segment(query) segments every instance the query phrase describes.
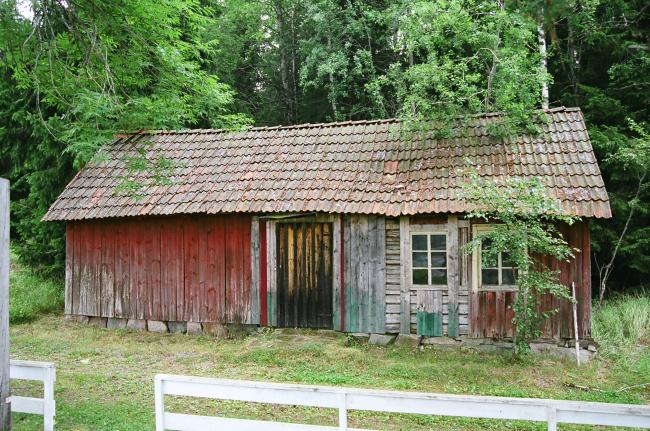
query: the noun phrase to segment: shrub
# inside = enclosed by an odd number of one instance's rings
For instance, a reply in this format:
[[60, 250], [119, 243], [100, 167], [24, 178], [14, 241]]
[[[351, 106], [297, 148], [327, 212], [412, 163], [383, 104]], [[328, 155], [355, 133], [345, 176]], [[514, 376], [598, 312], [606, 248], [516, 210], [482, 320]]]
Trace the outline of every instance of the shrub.
[[63, 304], [63, 286], [60, 281], [53, 279], [45, 279], [26, 268], [21, 267], [16, 256], [13, 252], [11, 255], [10, 278], [9, 311], [9, 319], [12, 324], [27, 322], [35, 319], [40, 314], [62, 309]]

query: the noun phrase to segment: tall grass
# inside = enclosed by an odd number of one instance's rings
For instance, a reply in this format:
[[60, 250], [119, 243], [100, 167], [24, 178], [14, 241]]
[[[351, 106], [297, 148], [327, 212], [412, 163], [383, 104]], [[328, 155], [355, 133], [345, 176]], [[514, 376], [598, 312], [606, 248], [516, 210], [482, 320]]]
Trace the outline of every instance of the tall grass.
[[639, 353], [650, 349], [650, 296], [644, 295], [626, 295], [609, 299], [601, 306], [594, 304], [592, 319], [592, 327], [594, 339], [600, 344], [600, 351], [603, 355], [613, 357], [636, 357]]
[[9, 317], [12, 324], [28, 322], [35, 319], [41, 314], [61, 309], [63, 305], [63, 288], [62, 283], [52, 280], [44, 279], [29, 269], [21, 266], [17, 254], [11, 253], [9, 304]]

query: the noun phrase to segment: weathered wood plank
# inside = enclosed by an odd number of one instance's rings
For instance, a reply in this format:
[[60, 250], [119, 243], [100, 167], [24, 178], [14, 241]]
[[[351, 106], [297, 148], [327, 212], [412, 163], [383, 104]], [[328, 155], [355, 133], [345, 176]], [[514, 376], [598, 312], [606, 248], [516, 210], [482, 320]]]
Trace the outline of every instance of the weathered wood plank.
[[73, 296], [73, 286], [72, 286], [74, 274], [73, 275], [74, 257], [74, 223], [68, 222], [66, 225], [66, 249], [65, 272], [65, 289], [64, 296], [65, 300], [64, 309], [64, 314], [68, 315], [72, 314]]
[[131, 251], [128, 227], [128, 223], [124, 222], [118, 224], [116, 231], [117, 243], [115, 278], [115, 317], [121, 318], [131, 315], [130, 304], [130, 251]]
[[114, 307], [115, 303], [115, 259], [116, 249], [115, 224], [109, 222], [104, 230], [102, 228], [101, 241], [101, 263], [100, 274], [101, 292], [100, 296], [101, 310], [101, 316], [108, 317], [114, 317], [115, 313]]
[[11, 430], [11, 404], [6, 401], [11, 396], [10, 387], [10, 378], [9, 369], [10, 365], [9, 352], [9, 264], [10, 216], [9, 209], [10, 205], [9, 184], [8, 180], [0, 178], [0, 430]]
[[151, 243], [150, 266], [150, 283], [151, 297], [150, 318], [153, 320], [160, 320], [162, 315], [162, 282], [161, 277], [162, 273], [161, 254], [161, 224], [159, 220], [155, 220], [151, 225]]
[[456, 318], [458, 310], [458, 298], [460, 286], [460, 279], [459, 275], [460, 267], [459, 263], [460, 259], [458, 217], [454, 215], [450, 215], [447, 219], [447, 276], [448, 314], [455, 317], [448, 320], [447, 329], [447, 334], [453, 337], [458, 335], [460, 330], [458, 319]]
[[96, 256], [95, 252], [96, 248], [95, 241], [95, 237], [99, 235], [88, 221], [80, 224], [82, 234], [80, 244], [81, 242], [82, 257], [81, 261], [82, 269], [80, 287], [80, 296], [79, 300], [80, 306], [79, 314], [93, 316], [97, 316], [99, 307], [98, 294], [99, 287], [98, 284], [99, 278], [96, 273], [99, 260]]
[[241, 272], [242, 280], [239, 304], [240, 309], [239, 312], [241, 318], [240, 322], [246, 323], [250, 323], [252, 319], [252, 272], [251, 268], [252, 264], [251, 260], [252, 256], [250, 253], [251, 241], [251, 217], [247, 215], [243, 217], [239, 216], [241, 228], [240, 247], [242, 251], [242, 263]]
[[268, 245], [267, 236], [267, 222], [264, 220], [260, 220], [259, 230], [260, 234], [260, 310], [260, 324], [263, 326], [269, 326], [268, 317], [268, 304], [267, 300], [268, 288], [268, 281], [267, 268], [268, 264], [267, 257], [267, 249]]
[[333, 225], [332, 252], [332, 281], [333, 285], [332, 306], [332, 324], [334, 330], [339, 331], [343, 329], [341, 324], [342, 310], [341, 306], [342, 302], [341, 291], [342, 285], [341, 281], [342, 271], [342, 251], [341, 247], [342, 243], [341, 236], [341, 219], [339, 215], [334, 218]]
[[208, 279], [209, 285], [207, 291], [207, 315], [210, 322], [225, 322], [226, 280], [225, 233], [227, 228], [226, 223], [219, 219], [215, 219], [208, 234]]
[[352, 237], [351, 232], [351, 224], [350, 215], [343, 215], [344, 251], [344, 270], [345, 274], [344, 281], [344, 332], [352, 332], [352, 325], [351, 316], [355, 313], [351, 313], [353, 289], [353, 283], [352, 281], [356, 275], [353, 270], [350, 258], [353, 248], [351, 242]]
[[185, 226], [182, 224], [178, 224], [175, 234], [175, 239], [178, 249], [177, 256], [174, 258], [179, 260], [178, 284], [175, 290], [176, 294], [176, 321], [185, 321], [185, 309], [186, 295], [185, 274], [187, 270], [187, 261], [185, 257]]
[[472, 291], [470, 294], [470, 319], [469, 317], [470, 325], [470, 331], [471, 337], [477, 338], [481, 336], [480, 313], [480, 305], [479, 303], [480, 299], [478, 291]]
[[250, 311], [247, 323], [254, 324], [260, 324], [260, 263], [261, 259], [260, 248], [260, 225], [258, 217], [254, 216], [251, 220], [251, 271]]
[[81, 230], [78, 222], [74, 222], [75, 230], [73, 247], [74, 247], [73, 277], [72, 282], [72, 314], [78, 315], [81, 309], [80, 298], [80, 292], [82, 269], [82, 260], [81, 237]]
[[386, 265], [385, 258], [386, 254], [385, 249], [386, 244], [385, 235], [386, 231], [385, 226], [385, 218], [382, 216], [376, 216], [375, 221], [377, 225], [374, 238], [371, 243], [375, 252], [371, 254], [373, 266], [371, 269], [371, 275], [373, 278], [373, 282], [371, 286], [371, 290], [373, 294], [374, 302], [372, 306], [373, 314], [371, 332], [378, 333], [385, 333], [385, 327], [386, 291]]
[[357, 326], [354, 332], [366, 332], [369, 326], [368, 317], [368, 307], [370, 298], [369, 271], [368, 259], [369, 255], [369, 238], [370, 232], [369, 217], [361, 215], [356, 217], [356, 226], [353, 226], [353, 232], [356, 232], [356, 248], [353, 255], [356, 267], [357, 277], [357, 301], [356, 305], [357, 313]]
[[410, 306], [411, 268], [410, 245], [410, 240], [409, 217], [403, 215], [400, 219], [400, 255], [401, 265], [400, 280], [401, 302], [400, 333], [405, 334], [410, 334]]
[[505, 332], [505, 337], [513, 338], [515, 332], [513, 323], [514, 313], [512, 306], [515, 302], [517, 297], [517, 292], [511, 291], [509, 292], [505, 292], [505, 325], [506, 323]]
[[[226, 306], [226, 318], [227, 322], [242, 322], [242, 311], [243, 274], [244, 250], [242, 250], [242, 244], [243, 228], [238, 216], [231, 216], [228, 222], [228, 228], [226, 231], [226, 254], [226, 298], [225, 302]], [[246, 247], [247, 254], [250, 247]], [[247, 220], [247, 229], [249, 223]]]
[[278, 222], [276, 233], [278, 242], [277, 251], [278, 274], [277, 299], [278, 326], [297, 327], [332, 328], [333, 301], [332, 258], [333, 236], [330, 222], [306, 221], [308, 222]]
[[504, 337], [507, 329], [507, 323], [505, 320], [506, 316], [505, 293], [507, 293], [502, 291], [500, 292], [496, 292], [495, 305], [495, 335], [500, 338]]
[[[304, 255], [305, 261], [305, 280], [307, 295], [305, 295], [308, 320], [308, 324], [313, 327], [324, 325], [320, 320], [319, 309], [320, 304], [325, 305], [324, 292], [317, 291], [315, 295], [313, 291], [318, 289], [321, 273], [321, 259], [327, 258], [326, 252], [321, 253], [322, 258], [316, 258], [316, 255], [322, 247], [316, 232], [316, 225], [312, 222], [305, 226], [306, 231], [304, 237], [305, 244], [304, 247], [305, 251]], [[326, 306], [331, 308], [331, 303], [334, 295], [326, 300], [330, 303]]]
[[267, 224], [267, 281], [268, 285], [267, 298], [267, 310], [268, 326], [277, 326], [277, 306], [276, 302], [277, 282], [277, 267], [276, 256], [277, 250], [276, 227], [276, 222], [272, 221], [268, 221]]
[[422, 289], [417, 291], [416, 295], [417, 307], [416, 317], [417, 327], [417, 334], [423, 336], [443, 336], [442, 292], [439, 290], [426, 290]]
[[209, 247], [209, 242], [214, 224], [212, 218], [202, 218], [199, 223], [198, 236], [198, 279], [196, 297], [197, 301], [193, 305], [193, 315], [198, 317], [198, 321], [207, 322], [211, 320], [208, 311], [209, 307], [208, 294], [208, 290], [211, 289], [211, 275], [209, 271], [210, 260]]
[[199, 252], [198, 235], [198, 229], [194, 223], [186, 223], [184, 226], [184, 233], [183, 237], [184, 241], [184, 284], [183, 307], [183, 314], [182, 321], [198, 322], [198, 311], [195, 315], [194, 303], [197, 301], [198, 283], [198, 256]]
[[586, 221], [581, 221], [578, 226], [582, 228], [580, 231], [582, 240], [578, 246], [581, 250], [578, 259], [580, 261], [581, 279], [580, 285], [576, 286], [578, 299], [579, 331], [581, 338], [591, 338], [591, 316], [592, 312], [591, 305], [591, 296], [592, 292], [591, 277], [591, 259], [590, 232], [589, 223]]

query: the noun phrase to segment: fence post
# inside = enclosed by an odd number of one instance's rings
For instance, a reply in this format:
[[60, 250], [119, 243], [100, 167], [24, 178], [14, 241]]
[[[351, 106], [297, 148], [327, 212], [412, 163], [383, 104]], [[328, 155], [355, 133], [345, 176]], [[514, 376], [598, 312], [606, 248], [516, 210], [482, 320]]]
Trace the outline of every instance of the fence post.
[[55, 373], [55, 369], [51, 366], [45, 369], [44, 390], [44, 413], [43, 411], [44, 419], [44, 431], [53, 431], [54, 429], [55, 403], [54, 398], [54, 382], [56, 378]]
[[9, 342], [9, 310], [8, 306], [9, 288], [9, 181], [5, 179], [0, 178], [0, 431], [9, 431], [11, 428], [11, 407], [9, 402], [10, 392], [10, 383]]
[[156, 431], [164, 431], [164, 401], [163, 382], [161, 376], [157, 375], [155, 377], [155, 413], [156, 427]]
[[345, 392], [341, 392], [339, 396], [339, 428], [342, 430], [348, 430], [347, 405], [347, 395]]
[[557, 411], [555, 406], [553, 405], [548, 405], [547, 409], [547, 413], [548, 431], [557, 431]]

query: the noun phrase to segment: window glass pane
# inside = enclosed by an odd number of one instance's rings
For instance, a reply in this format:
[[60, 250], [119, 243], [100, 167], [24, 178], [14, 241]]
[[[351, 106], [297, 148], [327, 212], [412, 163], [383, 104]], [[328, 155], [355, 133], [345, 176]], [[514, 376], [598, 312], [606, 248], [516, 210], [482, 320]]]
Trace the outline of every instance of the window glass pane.
[[482, 269], [481, 273], [482, 279], [482, 284], [485, 285], [498, 285], [498, 269]]
[[415, 250], [422, 250], [426, 251], [427, 249], [427, 235], [413, 235], [412, 238], [412, 249]]
[[481, 245], [481, 268], [498, 268], [498, 256], [496, 255], [492, 256], [491, 253], [486, 252], [489, 250], [492, 245], [492, 241], [489, 239], [483, 239]]
[[502, 284], [507, 285], [515, 285], [516, 283], [516, 269], [512, 268], [506, 268], [502, 269]]
[[483, 250], [488, 249], [492, 246], [492, 240], [488, 238], [486, 238], [482, 240], [481, 247]]
[[427, 252], [413, 252], [412, 255], [412, 266], [415, 267], [421, 267], [428, 268]]
[[488, 256], [488, 254], [484, 252], [482, 253], [481, 254], [481, 267], [484, 268], [497, 268], [498, 266], [498, 258], [495, 254], [495, 256]]
[[510, 257], [509, 253], [505, 252], [503, 252], [501, 253], [502, 257], [502, 266], [505, 267], [513, 267], [515, 266]]
[[430, 236], [430, 241], [431, 249], [434, 250], [446, 250], [446, 235], [442, 234], [435, 234]]
[[446, 261], [446, 252], [432, 252], [431, 255], [431, 267], [437, 268], [441, 267], [445, 267], [447, 266]]
[[427, 273], [428, 269], [414, 269], [413, 272], [413, 281], [412, 279], [413, 284], [418, 285], [426, 285], [428, 284]]
[[446, 285], [447, 283], [447, 270], [433, 269], [431, 271], [431, 284], [434, 285]]

